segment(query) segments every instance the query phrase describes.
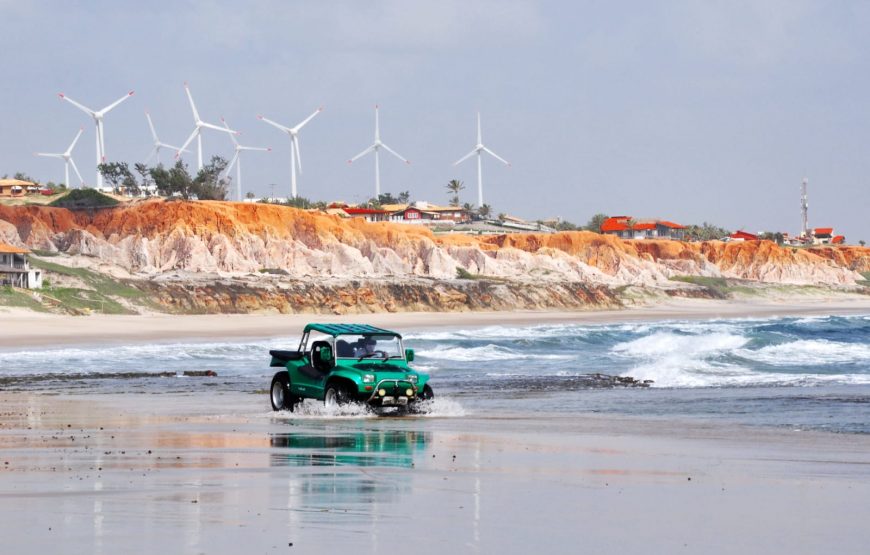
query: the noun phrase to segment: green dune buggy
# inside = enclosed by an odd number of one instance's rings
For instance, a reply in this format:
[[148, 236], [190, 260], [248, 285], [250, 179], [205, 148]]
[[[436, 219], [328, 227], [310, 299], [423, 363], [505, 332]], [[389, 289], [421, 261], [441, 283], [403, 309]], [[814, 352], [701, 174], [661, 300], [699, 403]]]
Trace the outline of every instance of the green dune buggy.
[[427, 374], [417, 372], [407, 365], [414, 360], [414, 350], [404, 348], [401, 334], [367, 325], [345, 324], [308, 324], [304, 329], [298, 349], [294, 351], [270, 350], [271, 366], [283, 368], [274, 375], [270, 389], [270, 397], [273, 410], [293, 410], [296, 405], [306, 398], [322, 400], [327, 407], [349, 403], [364, 403], [376, 409], [396, 406], [401, 412], [418, 408], [420, 402], [432, 399], [434, 395]]

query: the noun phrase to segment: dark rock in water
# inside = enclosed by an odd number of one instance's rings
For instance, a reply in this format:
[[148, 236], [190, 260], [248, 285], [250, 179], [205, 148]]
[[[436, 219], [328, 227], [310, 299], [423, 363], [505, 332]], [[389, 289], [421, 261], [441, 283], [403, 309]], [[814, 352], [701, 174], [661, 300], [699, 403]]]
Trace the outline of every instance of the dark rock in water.
[[641, 380], [628, 376], [616, 376], [598, 373], [594, 373], [587, 376], [600, 384], [599, 387], [616, 387], [620, 386], [633, 387], [647, 387], [655, 381], [651, 380]]
[[184, 371], [183, 374], [184, 376], [195, 377], [216, 377], [217, 373], [212, 370], [205, 370], [201, 371]]

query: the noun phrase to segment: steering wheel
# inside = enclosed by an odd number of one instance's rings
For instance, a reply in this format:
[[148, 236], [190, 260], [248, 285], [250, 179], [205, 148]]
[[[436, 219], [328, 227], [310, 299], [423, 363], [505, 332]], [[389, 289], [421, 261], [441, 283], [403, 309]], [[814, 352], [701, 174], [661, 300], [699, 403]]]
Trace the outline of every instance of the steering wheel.
[[358, 362], [366, 358], [370, 358], [380, 353], [384, 360], [386, 360], [389, 358], [389, 354], [382, 350], [375, 350], [370, 353], [366, 353], [358, 358]]

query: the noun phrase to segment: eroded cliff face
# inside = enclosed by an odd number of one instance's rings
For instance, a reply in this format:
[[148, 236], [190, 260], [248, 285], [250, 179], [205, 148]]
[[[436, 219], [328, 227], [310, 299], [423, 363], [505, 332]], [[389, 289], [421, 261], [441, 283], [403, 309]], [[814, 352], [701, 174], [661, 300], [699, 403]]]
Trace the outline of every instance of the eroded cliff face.
[[98, 258], [105, 266], [117, 268], [136, 278], [153, 278], [177, 273], [231, 277], [275, 268], [287, 273], [288, 279], [335, 278], [350, 279], [419, 278], [454, 279], [458, 267], [475, 274], [529, 284], [583, 284], [593, 287], [617, 287], [625, 285], [666, 286], [673, 275], [689, 275], [737, 278], [769, 283], [849, 285], [862, 278], [857, 272], [870, 271], [870, 249], [861, 247], [790, 249], [767, 242], [722, 243], [718, 242], [690, 243], [656, 240], [629, 241], [587, 232], [567, 232], [555, 234], [522, 234], [480, 237], [454, 235], [437, 237], [422, 227], [384, 223], [372, 224], [356, 219], [350, 220], [273, 205], [215, 202], [148, 201], [92, 212], [33, 206], [18, 207], [0, 206], [0, 241], [15, 245]]

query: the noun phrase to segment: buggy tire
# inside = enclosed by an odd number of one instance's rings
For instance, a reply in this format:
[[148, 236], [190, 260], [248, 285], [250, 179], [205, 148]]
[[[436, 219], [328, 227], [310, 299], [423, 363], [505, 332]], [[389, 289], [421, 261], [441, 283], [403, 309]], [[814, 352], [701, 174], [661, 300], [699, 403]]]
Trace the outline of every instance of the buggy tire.
[[270, 399], [273, 411], [287, 410], [293, 412], [295, 404], [300, 400], [291, 395], [290, 388], [289, 377], [286, 371], [275, 373], [270, 388]]
[[328, 407], [335, 406], [341, 406], [347, 404], [351, 401], [351, 398], [348, 386], [339, 381], [330, 383], [327, 387], [324, 396], [324, 405]]
[[422, 392], [418, 396], [420, 400], [427, 401], [434, 399], [434, 392], [432, 388], [427, 383], [423, 388]]

